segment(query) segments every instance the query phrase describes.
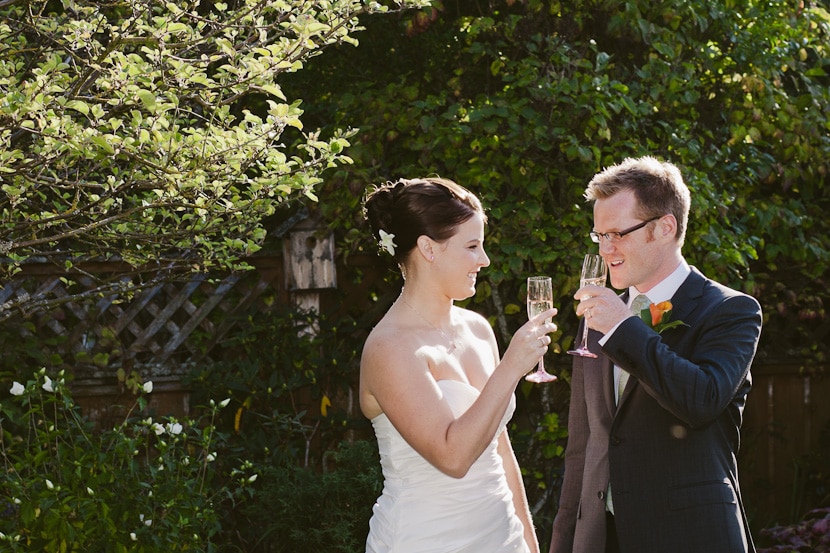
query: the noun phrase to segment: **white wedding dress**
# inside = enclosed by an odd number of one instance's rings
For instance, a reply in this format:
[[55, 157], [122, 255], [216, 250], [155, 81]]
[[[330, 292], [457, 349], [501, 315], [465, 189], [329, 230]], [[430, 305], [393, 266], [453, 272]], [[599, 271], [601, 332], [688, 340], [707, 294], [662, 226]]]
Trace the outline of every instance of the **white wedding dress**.
[[[528, 552], [523, 535], [523, 526], [516, 514], [495, 437], [463, 478], [453, 478], [439, 471], [409, 446], [385, 415], [381, 414], [371, 420], [377, 437], [385, 488], [373, 508], [366, 548], [367, 553], [473, 553]], [[438, 384], [455, 415], [462, 415], [478, 397], [480, 391], [468, 384], [452, 380], [439, 380]], [[496, 435], [500, 434], [513, 414], [516, 402], [512, 399]]]

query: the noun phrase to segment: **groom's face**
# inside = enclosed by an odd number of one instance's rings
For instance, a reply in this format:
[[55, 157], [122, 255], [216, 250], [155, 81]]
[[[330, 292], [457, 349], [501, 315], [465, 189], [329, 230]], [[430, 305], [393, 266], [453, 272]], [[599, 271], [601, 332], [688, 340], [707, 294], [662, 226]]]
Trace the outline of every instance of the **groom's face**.
[[[600, 239], [599, 252], [605, 260], [608, 267], [611, 286], [620, 291], [634, 285], [640, 292], [645, 293], [665, 277], [662, 265], [666, 263], [665, 241], [655, 237], [654, 228], [660, 224], [659, 220], [648, 223], [641, 228], [611, 239]], [[638, 203], [633, 192], [625, 190], [610, 197], [596, 200], [594, 204], [594, 231], [601, 233], [621, 232], [636, 226], [645, 221], [639, 216]]]

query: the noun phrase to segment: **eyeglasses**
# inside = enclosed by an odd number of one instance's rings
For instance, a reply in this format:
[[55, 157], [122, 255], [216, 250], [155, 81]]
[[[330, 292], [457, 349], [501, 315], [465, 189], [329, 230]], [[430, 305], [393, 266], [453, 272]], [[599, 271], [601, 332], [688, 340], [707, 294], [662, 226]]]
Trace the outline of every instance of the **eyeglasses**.
[[625, 236], [644, 227], [649, 223], [657, 220], [663, 217], [662, 215], [660, 216], [654, 217], [624, 230], [617, 232], [599, 233], [595, 231], [590, 232], [590, 237], [594, 243], [601, 243], [601, 238], [611, 243], [616, 243]]

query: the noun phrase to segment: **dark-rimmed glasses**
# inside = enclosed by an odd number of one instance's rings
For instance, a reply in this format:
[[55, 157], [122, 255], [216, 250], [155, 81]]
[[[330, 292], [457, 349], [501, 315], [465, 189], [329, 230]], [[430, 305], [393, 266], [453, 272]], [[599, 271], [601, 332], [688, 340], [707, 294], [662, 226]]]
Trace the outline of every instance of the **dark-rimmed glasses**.
[[602, 238], [611, 243], [616, 243], [625, 236], [644, 227], [649, 223], [657, 220], [663, 217], [662, 215], [660, 216], [653, 217], [636, 225], [621, 231], [615, 232], [600, 233], [592, 230], [589, 234], [591, 239], [594, 243], [600, 243]]

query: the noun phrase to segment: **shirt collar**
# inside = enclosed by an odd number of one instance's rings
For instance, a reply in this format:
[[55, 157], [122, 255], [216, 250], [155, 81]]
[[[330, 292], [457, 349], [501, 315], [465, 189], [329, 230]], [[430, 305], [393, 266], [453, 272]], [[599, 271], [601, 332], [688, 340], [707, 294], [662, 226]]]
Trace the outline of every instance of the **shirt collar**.
[[[666, 278], [655, 286], [646, 294], [651, 303], [661, 303], [659, 302], [670, 300], [691, 272], [691, 268], [683, 258], [677, 268]], [[641, 294], [633, 285], [629, 289], [629, 307], [636, 296]]]

